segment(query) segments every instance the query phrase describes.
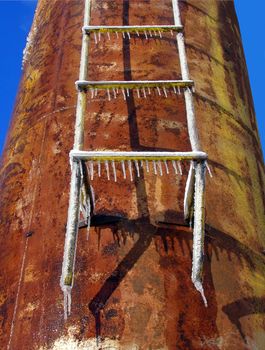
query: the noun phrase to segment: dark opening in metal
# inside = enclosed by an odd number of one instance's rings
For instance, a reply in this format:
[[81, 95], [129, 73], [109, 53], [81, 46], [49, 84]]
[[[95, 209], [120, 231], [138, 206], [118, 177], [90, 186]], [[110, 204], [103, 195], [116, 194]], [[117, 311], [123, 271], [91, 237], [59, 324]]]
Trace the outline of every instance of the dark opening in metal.
[[[98, 214], [96, 214], [91, 217], [91, 222], [90, 226], [93, 227], [97, 227], [109, 225], [114, 225], [126, 219], [122, 216], [118, 215]], [[79, 228], [82, 228], [87, 227], [87, 221], [85, 220], [81, 220], [79, 224]]]

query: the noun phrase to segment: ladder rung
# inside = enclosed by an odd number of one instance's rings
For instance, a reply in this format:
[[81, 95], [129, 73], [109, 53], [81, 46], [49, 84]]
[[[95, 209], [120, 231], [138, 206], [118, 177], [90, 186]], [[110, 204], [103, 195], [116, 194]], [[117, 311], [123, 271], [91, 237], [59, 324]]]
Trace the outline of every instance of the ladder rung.
[[84, 81], [78, 80], [75, 84], [79, 90], [85, 90], [89, 88], [96, 89], [124, 88], [130, 89], [137, 88], [151, 88], [160, 87], [164, 88], [177, 87], [181, 88], [188, 87], [193, 87], [195, 83], [191, 80], [164, 80], [142, 81]]
[[178, 32], [183, 30], [183, 26], [169, 25], [135, 25], [131, 26], [85, 26], [83, 27], [83, 31], [88, 34], [92, 32], [100, 33], [113, 32], [113, 33], [118, 32], [128, 32], [137, 34], [141, 32], [142, 34], [146, 31], [154, 31], [161, 32], [176, 31]]
[[91, 160], [115, 160], [119, 161], [126, 160], [151, 160], [149, 161], [156, 160], [206, 160], [208, 156], [205, 152], [197, 151], [199, 152], [154, 152], [126, 151], [86, 151], [72, 150], [70, 153], [70, 159], [86, 160], [84, 161]]

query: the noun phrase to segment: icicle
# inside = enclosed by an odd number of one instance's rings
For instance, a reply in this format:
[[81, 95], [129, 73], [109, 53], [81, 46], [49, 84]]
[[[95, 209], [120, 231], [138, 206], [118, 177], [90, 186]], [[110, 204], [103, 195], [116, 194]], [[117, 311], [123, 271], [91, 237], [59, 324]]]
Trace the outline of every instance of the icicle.
[[142, 169], [144, 165], [143, 163], [143, 160], [140, 160], [140, 165]]
[[71, 312], [71, 292], [72, 288], [73, 287], [64, 285], [61, 287], [64, 295], [64, 318], [66, 321]]
[[150, 29], [149, 32], [150, 37], [152, 37], [152, 33]]
[[192, 229], [193, 222], [192, 221], [192, 217], [190, 217], [189, 224], [189, 228]]
[[131, 38], [130, 33], [128, 31], [127, 34], [130, 41]]
[[167, 163], [167, 162], [168, 161], [164, 160], [165, 170], [166, 168], [166, 173], [169, 174], [169, 169]]
[[128, 165], [130, 177], [131, 181], [133, 181], [132, 167], [131, 160], [128, 160]]
[[89, 195], [87, 195], [86, 202], [86, 217], [87, 221], [86, 238], [88, 242], [89, 237], [89, 233], [91, 222], [91, 204], [90, 200], [92, 200], [93, 206], [95, 202], [95, 197], [94, 193], [93, 188], [94, 187], [90, 186], [91, 194], [92, 198], [89, 197]]
[[106, 159], [105, 163], [105, 167], [107, 174], [107, 179], [110, 180], [109, 165], [108, 161]]
[[148, 94], [151, 95], [151, 90], [149, 86], [148, 89]]
[[94, 175], [94, 171], [93, 160], [91, 160], [90, 163], [90, 177], [93, 182]]
[[149, 164], [147, 159], [146, 161], [146, 170], [148, 174], [149, 172]]
[[157, 170], [156, 163], [153, 159], [153, 164], [154, 174], [157, 175]]
[[206, 160], [206, 164], [205, 162], [207, 170], [211, 178], [213, 177], [212, 173], [207, 161]]
[[195, 93], [195, 88], [196, 87], [192, 86], [192, 92]]
[[126, 174], [125, 163], [123, 159], [121, 162], [121, 163], [123, 175], [124, 179], [126, 179]]
[[81, 161], [73, 161], [73, 175], [71, 179], [70, 199], [66, 233], [63, 259], [62, 268], [62, 272], [60, 280], [60, 286], [63, 292], [64, 296], [64, 316], [66, 320], [71, 310], [71, 289], [73, 284], [74, 276], [74, 268], [76, 252], [79, 214], [80, 212], [79, 206], [82, 201], [80, 194], [80, 190], [82, 187], [82, 180], [83, 172], [81, 166]]
[[127, 97], [129, 97], [130, 93], [129, 94], [129, 89], [128, 88], [126, 89]]
[[122, 88], [122, 92], [124, 100], [126, 100], [126, 96], [124, 88]]
[[178, 93], [180, 96], [181, 93], [179, 85], [177, 88], [178, 89]]
[[98, 43], [97, 36], [96, 32], [94, 32], [94, 38], [96, 45]]
[[123, 39], [125, 39], [125, 33], [123, 31], [122, 34]]
[[148, 36], [146, 31], [144, 31], [145, 37], [147, 40], [148, 38]]
[[204, 204], [205, 182], [205, 161], [196, 164], [195, 171], [195, 186], [194, 209], [194, 219], [193, 242], [193, 246], [192, 269], [192, 281], [195, 287], [200, 293], [204, 302], [204, 303], [207, 308], [207, 301], [204, 292], [202, 282], [203, 261], [204, 251], [204, 232], [205, 228], [204, 217]]
[[170, 30], [171, 36], [175, 35], [173, 34], [173, 30]]
[[194, 161], [190, 161], [190, 167], [186, 183], [184, 197], [184, 217], [185, 221], [190, 221], [191, 226], [192, 224], [193, 213], [194, 191], [194, 178], [195, 174], [194, 170]]
[[95, 98], [94, 97], [94, 89], [92, 88], [90, 89], [91, 93], [91, 99]]
[[108, 39], [111, 40], [110, 35], [110, 34], [111, 33], [107, 32]]
[[168, 97], [167, 92], [165, 87], [163, 87], [163, 91], [166, 98]]
[[97, 161], [98, 167], [98, 177], [101, 177], [101, 164], [100, 160]]
[[182, 173], [182, 169], [180, 161], [178, 161], [177, 164], [180, 175], [184, 174]]
[[83, 168], [81, 162], [80, 163], [79, 167], [80, 169], [81, 183], [81, 187], [83, 185], [84, 175]]
[[109, 87], [107, 90], [108, 100], [111, 101], [111, 97]]
[[97, 87], [95, 90], [95, 97], [97, 97], [98, 91]]
[[101, 32], [98, 32], [98, 40], [100, 43], [101, 37]]
[[164, 175], [163, 174], [162, 165], [160, 160], [158, 160], [158, 167], [160, 172], [160, 176]]
[[115, 162], [116, 161], [112, 160], [112, 166], [114, 178], [114, 181], [117, 182], [117, 176], [116, 171]]
[[117, 30], [115, 33], [118, 40], [119, 36]]
[[156, 87], [159, 95], [161, 96], [161, 92], [159, 87], [158, 86]]
[[178, 172], [175, 160], [172, 160], [172, 164], [176, 175], [178, 174]]
[[173, 86], [173, 90], [175, 94], [177, 93], [176, 90], [175, 86]]
[[116, 90], [115, 88], [111, 89], [113, 90], [114, 99], [118, 98], [117, 97]]
[[140, 177], [139, 165], [137, 160], [134, 160], [134, 162], [136, 169], [137, 173], [137, 177]]
[[137, 97], [140, 98], [140, 92], [138, 87], [137, 90]]
[[137, 35], [139, 38], [139, 32], [140, 31], [136, 30]]
[[91, 216], [89, 215], [88, 219], [87, 217], [87, 222], [86, 235], [86, 239], [88, 242], [89, 238], [89, 234], [91, 223]]
[[162, 38], [162, 34], [160, 30], [158, 31], [160, 38]]
[[119, 89], [117, 87], [116, 89], [116, 93], [118, 96], [119, 92]]
[[146, 97], [146, 93], [145, 88], [142, 89], [144, 97], [145, 99]]

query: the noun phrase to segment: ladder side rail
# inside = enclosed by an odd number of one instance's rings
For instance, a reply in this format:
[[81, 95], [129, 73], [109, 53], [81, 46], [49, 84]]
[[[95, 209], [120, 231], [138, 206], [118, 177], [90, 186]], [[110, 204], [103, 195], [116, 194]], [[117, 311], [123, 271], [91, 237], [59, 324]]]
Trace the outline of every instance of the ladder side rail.
[[[84, 138], [84, 119], [86, 107], [86, 92], [79, 90], [78, 93], [76, 113], [75, 134], [74, 149], [80, 150], [83, 148]], [[80, 63], [79, 80], [87, 80], [87, 75], [89, 59], [89, 51], [90, 37], [83, 31], [82, 37], [82, 41], [81, 54]], [[89, 26], [90, 20], [91, 0], [85, 0], [84, 26]]]
[[203, 284], [203, 271], [204, 249], [205, 227], [205, 186], [206, 160], [196, 162], [195, 169], [194, 199], [194, 217], [193, 240], [192, 269], [192, 273], [191, 277], [194, 285], [197, 290], [201, 295], [205, 306], [207, 307], [207, 301], [204, 293]]
[[[196, 123], [195, 111], [194, 108], [192, 91], [185, 89], [184, 94], [186, 108], [188, 128], [189, 135], [191, 146], [193, 151], [200, 151], [201, 149]], [[185, 47], [184, 36], [182, 32], [178, 32], [176, 36], [180, 63], [182, 79], [185, 80], [190, 80], [189, 76], [189, 72]], [[174, 24], [177, 26], [182, 26], [179, 8], [179, 0], [172, 0], [173, 13], [174, 17]]]
[[[70, 192], [68, 213], [67, 226], [65, 238], [64, 253], [63, 257], [62, 272], [60, 283], [61, 288], [64, 294], [64, 314], [65, 320], [70, 313], [71, 307], [71, 291], [74, 279], [74, 271], [76, 252], [78, 229], [79, 223], [81, 195], [82, 179], [81, 165], [79, 160], [74, 160], [71, 165], [71, 175]], [[80, 150], [83, 148], [84, 138], [84, 120], [86, 108], [86, 91], [78, 91], [76, 114], [74, 148], [76, 150]], [[84, 81], [87, 77], [89, 44], [90, 38], [83, 31], [80, 64], [79, 79]], [[90, 19], [91, 0], [85, 0], [84, 15], [84, 25], [89, 25]]]
[[[205, 207], [204, 203], [205, 197], [205, 173], [206, 161], [196, 162], [192, 165], [191, 165], [186, 185], [184, 199], [184, 219], [191, 221], [194, 215], [193, 242], [192, 273], [192, 281], [195, 287], [200, 293], [204, 302], [205, 306], [207, 306], [207, 301], [205, 297], [202, 282], [203, 261], [204, 251], [205, 221], [204, 223], [205, 211]], [[201, 147], [196, 123], [196, 119], [193, 98], [192, 90], [187, 88], [184, 92], [184, 96], [186, 109], [187, 121], [189, 137], [192, 151], [201, 151]], [[184, 36], [182, 32], [178, 32], [176, 35], [180, 64], [182, 79], [186, 81], [190, 79], [185, 46]], [[172, 4], [174, 19], [174, 24], [177, 26], [182, 26], [179, 8], [179, 0], [172, 0]]]

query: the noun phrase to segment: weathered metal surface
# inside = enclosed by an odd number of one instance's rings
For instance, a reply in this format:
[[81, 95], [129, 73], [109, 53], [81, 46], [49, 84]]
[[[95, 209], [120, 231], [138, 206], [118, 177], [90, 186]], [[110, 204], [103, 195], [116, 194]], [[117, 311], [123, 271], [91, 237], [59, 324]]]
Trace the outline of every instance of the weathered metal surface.
[[[205, 308], [199, 294], [194, 290], [191, 280], [191, 232], [182, 219], [182, 203], [186, 178], [145, 176], [144, 180], [109, 182], [104, 179], [95, 180], [93, 184], [96, 194], [96, 214], [122, 215], [123, 220], [103, 225], [103, 216], [99, 218], [87, 242], [85, 229], [80, 229], [79, 236], [72, 314], [65, 324], [63, 318], [63, 297], [59, 286], [68, 203], [70, 171], [67, 152], [72, 148], [76, 98], [74, 82], [78, 77], [83, 6], [81, 1], [40, 0], [34, 23], [32, 48], [28, 55], [2, 163], [0, 176], [1, 196], [0, 212], [1, 266], [1, 328], [0, 347], [11, 349], [92, 349], [108, 347], [115, 349], [260, 349], [264, 347], [265, 305], [264, 284], [265, 274], [263, 253], [265, 242], [264, 169], [240, 36], [232, 1], [190, 1], [181, 3], [181, 14], [185, 32], [188, 59], [191, 76], [196, 82], [196, 110], [202, 149], [208, 153], [214, 177], [207, 180], [206, 205], [206, 250], [204, 284], [209, 307]], [[190, 151], [183, 97], [173, 96], [167, 99], [156, 96], [139, 100], [134, 96], [125, 102], [122, 97], [109, 101], [99, 99], [88, 104], [85, 139], [85, 149], [155, 150]], [[169, 35], [162, 39], [102, 39], [98, 45], [91, 44], [89, 79], [115, 80], [130, 79], [180, 79], [180, 73], [175, 40]], [[170, 1], [109, 1], [93, 0], [91, 25], [173, 24]]]

